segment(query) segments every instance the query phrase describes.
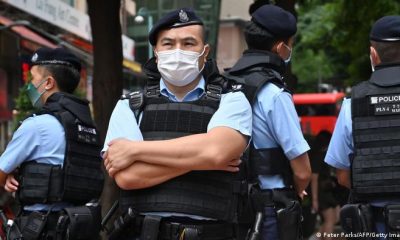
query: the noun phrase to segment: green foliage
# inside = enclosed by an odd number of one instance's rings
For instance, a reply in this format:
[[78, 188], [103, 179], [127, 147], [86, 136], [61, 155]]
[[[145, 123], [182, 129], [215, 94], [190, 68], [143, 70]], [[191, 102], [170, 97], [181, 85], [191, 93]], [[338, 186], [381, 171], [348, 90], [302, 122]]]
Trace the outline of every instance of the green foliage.
[[400, 2], [395, 0], [378, 1], [372, 0], [330, 0], [305, 0], [299, 2], [297, 10], [298, 14], [298, 31], [297, 42], [294, 49], [293, 63], [292, 70], [298, 76], [299, 82], [299, 86], [298, 91], [315, 91], [318, 81], [325, 83], [330, 83], [342, 88], [353, 85], [360, 81], [366, 80], [370, 75], [371, 71], [369, 59], [369, 32], [374, 22], [382, 16], [389, 15], [399, 14], [400, 10]]
[[317, 91], [317, 84], [324, 82], [328, 79], [333, 78], [341, 69], [341, 65], [337, 58], [338, 55], [335, 47], [330, 40], [333, 38], [335, 25], [335, 4], [330, 2], [321, 4], [321, 1], [304, 1], [298, 11], [298, 31], [297, 42], [294, 49], [293, 63], [292, 70], [298, 76], [299, 82], [299, 87], [297, 88], [297, 92], [312, 92]]
[[79, 98], [86, 99], [87, 93], [85, 90], [86, 89], [81, 88], [78, 86], [73, 93], [73, 95], [74, 95]]
[[25, 118], [34, 113], [36, 109], [32, 106], [32, 103], [31, 103], [27, 94], [26, 88], [27, 84], [24, 85], [24, 86], [19, 89], [19, 94], [15, 100], [17, 113], [15, 117], [14, 116], [13, 129], [14, 129], [18, 128], [20, 124]]

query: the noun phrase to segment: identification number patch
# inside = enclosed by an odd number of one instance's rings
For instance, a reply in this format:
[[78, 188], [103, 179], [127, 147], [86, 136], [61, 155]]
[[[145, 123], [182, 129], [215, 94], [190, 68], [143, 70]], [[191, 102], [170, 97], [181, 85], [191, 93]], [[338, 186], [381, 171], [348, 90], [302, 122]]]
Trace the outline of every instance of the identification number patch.
[[385, 115], [400, 114], [400, 94], [393, 94], [389, 95], [369, 96], [370, 102], [370, 104], [374, 106], [374, 115]]

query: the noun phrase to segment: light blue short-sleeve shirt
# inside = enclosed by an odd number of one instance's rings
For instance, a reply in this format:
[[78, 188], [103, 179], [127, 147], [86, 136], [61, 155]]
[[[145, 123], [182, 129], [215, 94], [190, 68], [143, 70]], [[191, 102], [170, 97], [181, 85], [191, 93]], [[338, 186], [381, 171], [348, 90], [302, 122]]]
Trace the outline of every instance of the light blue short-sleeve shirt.
[[330, 165], [336, 168], [346, 170], [350, 169], [350, 162], [349, 155], [353, 153], [354, 146], [353, 142], [352, 133], [351, 103], [351, 99], [344, 99], [335, 127], [325, 158], [325, 162]]
[[[299, 118], [295, 109], [292, 97], [290, 94], [272, 83], [269, 83], [261, 88], [257, 95], [256, 100], [253, 106], [253, 129], [252, 136], [254, 147], [257, 149], [281, 147], [284, 153], [289, 160], [293, 159], [308, 151], [310, 148], [303, 136], [300, 126]], [[266, 189], [281, 188], [285, 187], [283, 180], [279, 175], [260, 175], [259, 179], [262, 189]]]
[[[0, 170], [8, 174], [11, 173], [23, 163], [29, 161], [35, 161], [39, 163], [43, 163], [57, 165], [62, 165], [64, 161], [64, 157], [66, 144], [64, 128], [56, 118], [48, 114], [44, 114], [27, 118], [16, 131], [13, 136], [6, 149], [0, 158]], [[25, 210], [31, 211], [38, 210], [42, 210], [46, 209], [48, 205], [38, 204], [30, 206], [25, 206]]]

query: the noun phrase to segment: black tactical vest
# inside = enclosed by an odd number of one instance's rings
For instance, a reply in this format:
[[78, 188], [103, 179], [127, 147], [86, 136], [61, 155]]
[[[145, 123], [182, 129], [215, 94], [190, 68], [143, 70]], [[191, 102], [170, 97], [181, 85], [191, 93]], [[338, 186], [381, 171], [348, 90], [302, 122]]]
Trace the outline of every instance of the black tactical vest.
[[[258, 91], [267, 83], [272, 83], [290, 93], [282, 79], [282, 77], [280, 73], [284, 71], [284, 64], [280, 57], [274, 54], [265, 51], [247, 50], [234, 66], [224, 74], [225, 77], [243, 85], [245, 94], [250, 103], [254, 105]], [[281, 175], [286, 186], [293, 185], [292, 172], [289, 161], [286, 157], [281, 147], [264, 149], [256, 149], [253, 143], [251, 143], [250, 148], [247, 154], [248, 158], [248, 175], [251, 182], [257, 181], [257, 175]]]
[[400, 66], [387, 66], [379, 68], [373, 73], [370, 80], [361, 83], [354, 87], [352, 91], [351, 107], [354, 148], [354, 156], [351, 157], [351, 172], [352, 192], [354, 201], [369, 201], [377, 198], [382, 199], [398, 198], [400, 195]]
[[[123, 210], [132, 205], [138, 212], [175, 212], [228, 221], [236, 221], [240, 195], [246, 193], [247, 184], [242, 179], [239, 173], [231, 173], [224, 171], [193, 171], [175, 178], [156, 186], [139, 190], [122, 191], [120, 203]], [[146, 93], [135, 93], [130, 95], [130, 103], [132, 110], [141, 109], [142, 116], [140, 127], [144, 140], [163, 140], [201, 133], [206, 133], [209, 121], [219, 106], [221, 94], [226, 92], [219, 83], [213, 85], [207, 77], [206, 94], [198, 100], [190, 102], [173, 102], [160, 94], [158, 84], [147, 88]], [[143, 104], [139, 104], [142, 100]]]
[[32, 161], [26, 162], [21, 166], [19, 174], [20, 186], [18, 193], [18, 197], [22, 204], [46, 203], [49, 204], [62, 201], [78, 204], [83, 204], [91, 200], [100, 196], [102, 190], [104, 178], [101, 168], [102, 161], [100, 155], [101, 146], [99, 142], [99, 136], [90, 114], [90, 110], [87, 101], [79, 99], [71, 95], [59, 92], [54, 94], [49, 97], [40, 114], [50, 114], [57, 118], [62, 125], [65, 131], [66, 143], [66, 149], [63, 167], [60, 165], [54, 165], [38, 163]]

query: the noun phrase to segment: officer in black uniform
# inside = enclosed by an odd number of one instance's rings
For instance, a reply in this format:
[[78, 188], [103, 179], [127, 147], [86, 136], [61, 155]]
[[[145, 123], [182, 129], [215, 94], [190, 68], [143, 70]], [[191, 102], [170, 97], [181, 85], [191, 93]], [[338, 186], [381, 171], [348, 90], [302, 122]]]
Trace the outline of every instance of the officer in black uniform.
[[154, 46], [155, 58], [150, 59], [144, 66], [148, 79], [144, 92], [135, 92], [124, 96], [117, 104], [111, 117], [106, 139], [104, 158], [106, 168], [123, 190], [120, 199], [120, 205], [125, 214], [116, 221], [115, 229], [109, 238], [116, 239], [146, 239], [150, 240], [165, 239], [175, 240], [182, 239], [193, 240], [198, 239], [211, 240], [236, 239], [235, 225], [242, 198], [246, 195], [247, 185], [240, 173], [239, 159], [245, 148], [251, 132], [251, 107], [242, 92], [234, 92], [227, 82], [219, 75], [216, 65], [210, 60], [206, 61], [210, 46], [205, 42], [203, 23], [192, 10], [184, 8], [170, 12], [156, 23], [149, 35], [149, 41]]
[[375, 233], [379, 235], [362, 236], [362, 239], [399, 239], [400, 224], [400, 176], [398, 172], [398, 167], [400, 163], [400, 63], [400, 16], [385, 16], [375, 22], [370, 33], [370, 59], [373, 72], [369, 80], [356, 85], [352, 90], [351, 99], [345, 99], [324, 161], [337, 169], [337, 176], [340, 184], [351, 189], [350, 203], [344, 206], [341, 211], [341, 222], [345, 231], [349, 233]]
[[8, 239], [19, 239], [20, 235], [25, 239], [96, 239], [96, 234], [100, 229], [100, 208], [95, 200], [101, 194], [104, 176], [101, 169], [100, 144], [97, 130], [91, 116], [88, 101], [77, 98], [72, 93], [79, 84], [81, 66], [79, 61], [73, 54], [62, 48], [51, 49], [45, 48], [40, 48], [33, 54], [31, 71], [32, 79], [27, 88], [27, 93], [32, 103], [39, 111], [24, 121], [14, 135], [0, 159], [0, 181], [7, 191], [17, 191], [16, 195], [22, 207], [22, 211], [12, 226], [8, 226]]
[[303, 197], [311, 176], [311, 169], [307, 153], [309, 147], [303, 136], [300, 128], [299, 119], [293, 104], [293, 100], [290, 92], [286, 87], [282, 76], [291, 57], [293, 41], [293, 37], [296, 32], [296, 19], [291, 13], [273, 5], [263, 5], [252, 13], [252, 19], [248, 23], [245, 29], [245, 38], [249, 48], [232, 68], [224, 76], [243, 85], [246, 96], [253, 106], [253, 121], [252, 140], [249, 153], [249, 179], [255, 185], [251, 190], [252, 207], [255, 212], [253, 227], [250, 238], [290, 240], [301, 239], [301, 208], [299, 199]]

